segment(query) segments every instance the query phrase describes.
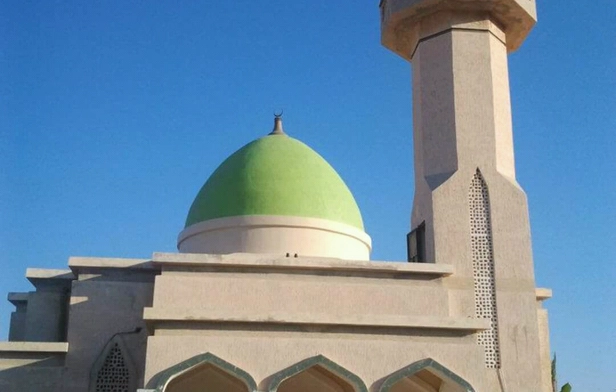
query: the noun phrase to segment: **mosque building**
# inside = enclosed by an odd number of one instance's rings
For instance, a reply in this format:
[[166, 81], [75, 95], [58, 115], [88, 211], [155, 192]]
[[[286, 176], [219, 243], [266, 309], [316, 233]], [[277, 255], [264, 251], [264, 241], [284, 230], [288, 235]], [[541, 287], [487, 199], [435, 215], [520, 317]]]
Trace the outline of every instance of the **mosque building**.
[[70, 258], [67, 270], [27, 269], [26, 276], [35, 289], [25, 293], [9, 293], [8, 300], [14, 305], [8, 342], [0, 342], [0, 392], [101, 392], [292, 392], [471, 392], [552, 392], [547, 314], [541, 304], [552, 292], [535, 286], [527, 198], [515, 175], [507, 54], [519, 47], [536, 21], [535, 0], [381, 0], [382, 44], [412, 63], [415, 190], [406, 262], [370, 261], [371, 240], [364, 228], [359, 207], [342, 178], [318, 153], [283, 130], [281, 117], [276, 115], [273, 131], [235, 151], [213, 172], [195, 198], [177, 242], [179, 253], [154, 253], [150, 259]]

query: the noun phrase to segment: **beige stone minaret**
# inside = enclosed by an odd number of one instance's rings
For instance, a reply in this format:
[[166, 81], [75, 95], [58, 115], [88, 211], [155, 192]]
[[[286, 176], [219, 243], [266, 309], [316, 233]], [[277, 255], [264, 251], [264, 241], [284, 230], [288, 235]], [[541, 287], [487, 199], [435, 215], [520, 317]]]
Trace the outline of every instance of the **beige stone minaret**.
[[549, 385], [545, 379], [547, 363], [539, 358], [548, 348], [539, 333], [530, 233], [526, 195], [516, 180], [513, 145], [507, 54], [520, 46], [536, 21], [535, 0], [383, 0], [381, 4], [382, 44], [412, 63], [414, 136], [415, 192], [411, 222], [412, 228], [423, 232], [415, 237], [423, 243], [413, 245], [421, 250], [419, 258], [427, 262], [454, 264], [456, 273], [446, 281], [450, 288], [450, 315], [491, 319], [491, 329], [478, 334], [478, 343], [485, 348], [485, 368], [494, 370], [503, 390], [531, 391], [527, 386]]

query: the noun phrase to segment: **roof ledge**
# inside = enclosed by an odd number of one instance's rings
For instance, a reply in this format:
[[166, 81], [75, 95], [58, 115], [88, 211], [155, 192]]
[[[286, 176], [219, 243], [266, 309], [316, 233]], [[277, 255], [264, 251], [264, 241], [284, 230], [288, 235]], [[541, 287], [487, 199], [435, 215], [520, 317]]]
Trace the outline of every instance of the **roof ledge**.
[[63, 269], [48, 269], [28, 268], [26, 272], [26, 277], [36, 289], [61, 288], [70, 288], [71, 282], [77, 278], [75, 276], [71, 270]]
[[27, 304], [29, 297], [29, 293], [27, 292], [9, 292], [7, 296], [7, 300], [12, 304], [15, 306], [18, 306]]
[[86, 257], [70, 257], [68, 265], [72, 272], [76, 275], [85, 271], [99, 270], [104, 269], [137, 270], [144, 271], [156, 269], [149, 259], [114, 258]]
[[265, 254], [256, 255], [251, 253], [213, 254], [167, 253], [153, 253], [152, 264], [163, 267], [215, 267], [220, 270], [241, 268], [246, 272], [252, 272], [256, 270], [276, 270], [283, 273], [287, 271], [292, 272], [304, 271], [308, 273], [316, 271], [323, 272], [339, 272], [369, 275], [420, 276], [432, 276], [436, 278], [448, 276], [454, 273], [454, 267], [448, 264], [396, 262], [388, 261], [347, 260], [338, 258], [290, 256], [285, 257], [281, 255]]
[[0, 342], [0, 353], [68, 353], [69, 344], [66, 342], [23, 342], [11, 341], [9, 342]]
[[548, 299], [552, 298], [552, 290], [547, 288], [535, 288], [535, 293], [537, 301], [542, 302]]

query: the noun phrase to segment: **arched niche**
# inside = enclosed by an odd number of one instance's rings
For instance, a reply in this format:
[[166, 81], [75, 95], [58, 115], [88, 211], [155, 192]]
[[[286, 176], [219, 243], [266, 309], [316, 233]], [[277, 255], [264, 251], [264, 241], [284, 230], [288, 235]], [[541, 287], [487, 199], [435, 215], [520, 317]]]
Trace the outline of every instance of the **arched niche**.
[[366, 392], [368, 391], [363, 381], [356, 375], [332, 361], [322, 355], [318, 355], [307, 359], [296, 364], [273, 375], [270, 383], [269, 392], [311, 392], [315, 391], [326, 392]]
[[131, 392], [136, 390], [138, 381], [138, 376], [134, 362], [124, 341], [121, 335], [117, 334], [112, 337], [105, 346], [92, 367], [90, 374], [89, 392]]
[[154, 388], [155, 392], [255, 392], [257, 388], [254, 379], [245, 371], [233, 365], [210, 353], [206, 353], [198, 355], [169, 368], [155, 376], [149, 384], [150, 388]]
[[378, 392], [476, 392], [469, 383], [439, 363], [432, 359], [428, 358], [414, 363], [397, 371], [385, 379]]

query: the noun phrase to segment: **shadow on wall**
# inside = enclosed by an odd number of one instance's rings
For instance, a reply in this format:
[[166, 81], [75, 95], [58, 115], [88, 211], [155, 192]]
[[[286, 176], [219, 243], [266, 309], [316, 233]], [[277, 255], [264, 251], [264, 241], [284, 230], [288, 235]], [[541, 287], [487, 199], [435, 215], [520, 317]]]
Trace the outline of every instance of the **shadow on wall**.
[[[82, 280], [73, 279], [66, 300], [66, 311], [62, 312], [63, 317], [61, 338], [51, 341], [43, 337], [25, 340], [28, 336], [0, 344], [0, 392], [12, 392], [45, 391], [71, 392], [96, 390], [96, 384], [118, 386], [120, 391], [126, 385], [131, 392], [143, 384], [143, 371], [148, 336], [143, 319], [143, 308], [152, 305], [153, 284], [156, 273], [153, 269], [136, 269], [140, 266], [130, 266], [134, 269], [114, 270], [87, 271], [88, 277]], [[41, 306], [31, 307], [26, 298], [25, 311], [36, 313]], [[35, 328], [45, 329], [48, 324], [40, 322]], [[40, 319], [29, 314], [28, 322]], [[22, 293], [29, 297], [31, 293]]]
[[66, 358], [68, 350], [68, 344], [64, 342], [10, 342], [2, 343], [3, 347], [0, 353], [0, 392], [37, 392], [43, 390], [47, 392], [74, 390], [98, 391], [101, 386], [108, 386], [121, 388], [112, 390], [124, 390], [135, 391], [142, 382], [142, 375], [133, 358], [135, 354], [145, 356], [145, 349], [147, 334], [142, 332], [142, 328], [136, 328], [134, 331], [114, 334], [99, 353], [90, 360], [84, 361], [82, 368], [87, 372], [88, 379], [76, 386], [67, 384], [69, 372], [66, 366]]
[[[17, 366], [0, 370], [0, 390], [3, 392], [20, 392], [39, 391], [62, 392], [61, 383], [64, 372], [62, 364], [63, 360], [56, 357], [51, 356], [35, 363]], [[14, 360], [14, 358], [9, 359], [4, 354], [0, 360], [0, 367], [8, 361]]]
[[68, 336], [70, 350], [66, 358], [66, 376], [63, 382], [63, 391], [92, 391], [103, 390], [134, 391], [143, 384], [143, 370], [145, 363], [148, 333], [143, 318], [144, 308], [151, 306], [153, 291], [153, 275], [137, 276], [126, 272], [116, 277], [107, 272], [104, 277], [75, 282], [73, 286], [73, 300], [70, 307]]

